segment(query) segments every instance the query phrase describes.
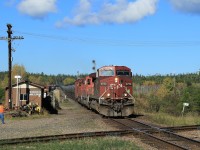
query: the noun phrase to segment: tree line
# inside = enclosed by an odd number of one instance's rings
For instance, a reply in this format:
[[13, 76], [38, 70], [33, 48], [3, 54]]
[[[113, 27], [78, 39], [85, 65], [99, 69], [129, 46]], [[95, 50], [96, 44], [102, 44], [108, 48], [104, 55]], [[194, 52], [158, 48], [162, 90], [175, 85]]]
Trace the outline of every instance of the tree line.
[[[138, 106], [140, 110], [144, 110], [148, 112], [152, 112], [159, 113], [159, 112], [166, 113], [176, 116], [183, 115], [183, 114], [200, 115], [200, 75], [195, 73], [187, 73], [189, 74], [169, 75], [164, 75], [144, 76], [138, 75], [134, 76], [133, 80], [134, 86], [134, 94], [137, 100]], [[183, 108], [185, 104], [186, 102], [189, 106], [186, 107], [183, 113]]]
[[[138, 108], [151, 112], [160, 112], [169, 113], [173, 115], [180, 115], [181, 111], [182, 111], [183, 103], [189, 103], [189, 106], [185, 109], [185, 113], [192, 113], [200, 115], [200, 74], [194, 73], [189, 73], [185, 74], [180, 74], [176, 75], [172, 74], [162, 75], [159, 74], [146, 76], [137, 74], [133, 75], [133, 84], [134, 96], [137, 98], [136, 103]], [[73, 75], [60, 74], [56, 75], [48, 75], [43, 73], [28, 73], [23, 65], [14, 64], [12, 71], [12, 84], [16, 83], [15, 75], [20, 75], [22, 78], [22, 82], [27, 80], [44, 86], [53, 85], [66, 85], [73, 84], [77, 78], [77, 76]], [[0, 101], [4, 101], [5, 87], [7, 87], [8, 81], [8, 72], [0, 72]], [[78, 76], [83, 78], [87, 74], [83, 74]]]
[[149, 81], [153, 81], [157, 84], [162, 84], [163, 80], [168, 77], [169, 78], [173, 78], [175, 77], [177, 83], [184, 83], [189, 84], [196, 83], [200, 83], [200, 73], [188, 73], [184, 74], [180, 74], [174, 75], [175, 74], [160, 75], [160, 74], [144, 76], [145, 75], [137, 75], [139, 74], [133, 75], [133, 82], [137, 84], [142, 85], [145, 83], [143, 82]]

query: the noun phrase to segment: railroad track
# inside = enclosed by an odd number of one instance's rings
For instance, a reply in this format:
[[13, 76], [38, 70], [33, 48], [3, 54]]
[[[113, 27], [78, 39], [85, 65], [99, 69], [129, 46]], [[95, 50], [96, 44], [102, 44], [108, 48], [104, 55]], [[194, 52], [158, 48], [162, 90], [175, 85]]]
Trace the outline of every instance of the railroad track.
[[[114, 122], [118, 123], [119, 125], [120, 126], [125, 129], [128, 130], [128, 129], [134, 131], [134, 134], [137, 135], [145, 141], [148, 141], [147, 145], [148, 144], [158, 148], [159, 149], [171, 149], [194, 150], [198, 150], [200, 146], [200, 141], [198, 141], [181, 136], [170, 131], [168, 130], [181, 130], [181, 127], [161, 128], [147, 124], [144, 123], [139, 121], [128, 119], [110, 119]], [[186, 127], [182, 127], [182, 129], [188, 129], [195, 128], [195, 126], [192, 127], [190, 126]], [[199, 129], [199, 126], [196, 126], [197, 129]]]
[[121, 136], [131, 134], [134, 132], [130, 130], [118, 130], [116, 131], [108, 131], [94, 132], [90, 132], [76, 133], [70, 134], [54, 135], [44, 136], [30, 137], [20, 138], [6, 139], [0, 140], [0, 146], [5, 145], [11, 145], [28, 143], [41, 142], [45, 142], [59, 140], [76, 139], [86, 138], [91, 137], [95, 137], [112, 136]]
[[57, 140], [78, 139], [90, 137], [94, 137], [113, 136], [117, 136], [132, 135], [137, 136], [143, 140], [146, 143], [150, 145], [159, 149], [179, 149], [184, 150], [193, 149], [191, 150], [199, 149], [200, 145], [200, 142], [187, 138], [181, 136], [167, 130], [166, 129], [160, 128], [147, 124], [137, 121], [129, 119], [109, 119], [119, 126], [120, 126], [121, 130], [113, 131], [90, 132], [79, 133], [69, 134], [58, 135], [42, 136], [35, 137], [19, 138], [0, 140], [0, 146], [5, 145], [10, 145], [23, 143], [44, 142], [52, 141]]
[[190, 126], [184, 126], [170, 127], [166, 127], [160, 128], [166, 130], [173, 132], [182, 131], [189, 131], [196, 130], [200, 130], [200, 125], [192, 125]]
[[135, 135], [140, 135], [138, 136], [145, 140], [143, 141], [145, 142], [149, 141], [148, 142], [147, 144], [154, 146], [152, 147], [156, 147], [159, 149], [170, 149], [193, 150], [198, 150], [200, 146], [200, 141], [198, 141], [181, 136], [173, 132], [178, 131], [186, 131], [200, 129], [200, 126], [192, 126], [172, 127], [168, 127], [162, 128], [143, 123], [143, 122], [138, 121], [129, 119], [109, 119], [111, 120], [116, 123], [117, 123], [118, 126], [121, 126], [120, 129], [125, 130], [133, 131], [134, 136]]

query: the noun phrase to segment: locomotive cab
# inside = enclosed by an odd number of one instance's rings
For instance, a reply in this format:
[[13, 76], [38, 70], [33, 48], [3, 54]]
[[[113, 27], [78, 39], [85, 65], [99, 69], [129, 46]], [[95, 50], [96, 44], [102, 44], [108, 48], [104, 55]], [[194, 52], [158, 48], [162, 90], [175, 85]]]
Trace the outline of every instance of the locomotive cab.
[[126, 67], [122, 66], [112, 66], [108, 67], [103, 67], [98, 70], [99, 88], [99, 95], [100, 99], [107, 99], [114, 100], [131, 99], [132, 97], [132, 74], [130, 69]]

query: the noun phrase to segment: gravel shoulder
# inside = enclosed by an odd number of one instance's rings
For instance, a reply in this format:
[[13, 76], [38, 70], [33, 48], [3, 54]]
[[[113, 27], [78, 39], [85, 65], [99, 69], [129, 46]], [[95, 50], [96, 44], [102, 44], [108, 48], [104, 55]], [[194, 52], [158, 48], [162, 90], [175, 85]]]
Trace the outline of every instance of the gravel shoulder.
[[190, 138], [197, 141], [200, 141], [200, 130], [196, 130], [198, 131], [186, 131], [178, 132], [178, 134], [185, 137]]
[[116, 129], [108, 125], [103, 121], [102, 117], [90, 111], [71, 100], [68, 100], [67, 103], [65, 101], [61, 106], [61, 111], [60, 109], [57, 115], [49, 115], [48, 117], [34, 118], [36, 119], [31, 118], [21, 119], [11, 119], [5, 120], [6, 124], [0, 124], [0, 139], [20, 138], [24, 137], [41, 136], [50, 135], [61, 134], [78, 133], [82, 132], [103, 131], [116, 130]]

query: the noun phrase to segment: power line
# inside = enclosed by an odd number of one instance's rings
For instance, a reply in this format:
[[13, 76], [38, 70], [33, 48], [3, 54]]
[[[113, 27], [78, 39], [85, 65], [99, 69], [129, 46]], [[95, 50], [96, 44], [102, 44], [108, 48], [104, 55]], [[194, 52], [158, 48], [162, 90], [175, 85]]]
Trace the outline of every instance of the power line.
[[125, 40], [105, 39], [87, 38], [69, 37], [65, 37], [53, 35], [42, 34], [23, 32], [19, 31], [15, 31], [15, 32], [26, 35], [35, 37], [51, 39], [52, 40], [58, 40], [68, 42], [77, 42], [87, 44], [100, 45], [121, 46], [140, 47], [147, 47], [145, 46], [152, 47], [173, 47], [188, 46], [186, 47], [195, 46], [200, 46], [200, 41], [198, 40], [187, 40], [181, 41], [183, 40], [171, 41], [135, 41]]

